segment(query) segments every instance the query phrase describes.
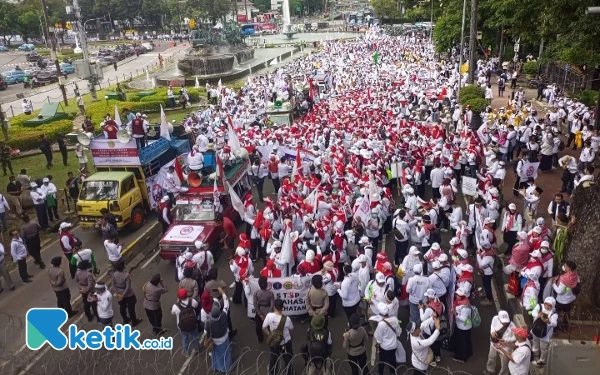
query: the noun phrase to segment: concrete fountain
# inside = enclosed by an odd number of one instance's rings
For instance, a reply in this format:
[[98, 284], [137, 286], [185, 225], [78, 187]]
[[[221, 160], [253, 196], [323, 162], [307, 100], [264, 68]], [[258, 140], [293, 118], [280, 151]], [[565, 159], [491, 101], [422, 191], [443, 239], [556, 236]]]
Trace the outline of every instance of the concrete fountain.
[[296, 34], [296, 33], [291, 24], [290, 14], [289, 9], [289, 0], [283, 0], [282, 8], [283, 26], [282, 34], [286, 36], [288, 39], [292, 39], [294, 34]]

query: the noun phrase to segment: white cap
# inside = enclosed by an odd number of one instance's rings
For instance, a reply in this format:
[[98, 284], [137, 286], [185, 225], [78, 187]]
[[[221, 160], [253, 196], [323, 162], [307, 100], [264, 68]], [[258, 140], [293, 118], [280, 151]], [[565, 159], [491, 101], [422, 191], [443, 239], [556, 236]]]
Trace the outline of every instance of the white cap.
[[411, 246], [410, 250], [410, 254], [415, 255], [420, 255], [421, 253], [417, 247], [415, 246]]
[[445, 253], [441, 254], [438, 258], [439, 262], [444, 262], [448, 261], [448, 256]]
[[31, 188], [36, 188], [38, 187], [37, 183], [33, 182], [31, 182], [30, 185]]
[[197, 249], [199, 249], [203, 248], [204, 245], [203, 242], [198, 240], [197, 242], [196, 240], [194, 244]]
[[460, 296], [466, 296], [466, 292], [463, 288], [459, 288], [456, 290], [456, 294]]
[[311, 262], [313, 261], [315, 256], [315, 252], [312, 250], [308, 250], [306, 253], [305, 261]]
[[237, 247], [236, 252], [237, 255], [240, 256], [244, 256], [246, 253], [245, 249], [241, 247]]
[[377, 309], [379, 310], [380, 315], [387, 315], [389, 311], [388, 305], [387, 304], [383, 302], [379, 302], [377, 305]]
[[359, 243], [363, 243], [364, 244], [369, 243], [369, 238], [366, 236], [364, 236], [360, 238]]
[[464, 249], [457, 249], [457, 253], [458, 253], [460, 257], [465, 259], [468, 258], [468, 252]]
[[540, 234], [542, 230], [541, 231], [541, 227], [537, 226], [535, 226], [532, 231], [535, 233]]
[[485, 218], [484, 221], [484, 225], [491, 224], [495, 222], [496, 221], [492, 219], [488, 217], [489, 218]]
[[509, 210], [516, 210], [516, 208], [517, 208], [515, 203], [510, 203], [508, 206]]
[[425, 297], [431, 298], [435, 298], [436, 295], [434, 290], [432, 289], [427, 289], [425, 293], [424, 294]]
[[192, 252], [188, 251], [187, 250], [184, 254], [184, 258], [187, 260], [191, 260], [193, 257], [193, 256]]
[[60, 227], [60, 231], [61, 230], [72, 227], [72, 224], [68, 222], [63, 222], [62, 224], [61, 222], [59, 229]]
[[435, 242], [433, 244], [432, 242], [431, 249], [434, 250], [439, 250], [440, 248], [440, 247], [439, 243]]
[[358, 258], [358, 261], [361, 263], [366, 263], [368, 260], [367, 256], [364, 254], [360, 254]]
[[536, 224], [537, 226], [541, 226], [545, 225], [545, 221], [542, 217], [536, 219]]
[[280, 248], [282, 247], [282, 243], [279, 241], [275, 241], [272, 243], [272, 247], [275, 248]]
[[417, 274], [421, 274], [423, 270], [423, 267], [421, 263], [420, 263], [413, 265], [413, 272]]
[[450, 245], [452, 246], [456, 245], [460, 243], [460, 241], [457, 237], [453, 237], [449, 242]]
[[498, 317], [501, 323], [502, 323], [506, 324], [510, 322], [510, 318], [508, 312], [503, 310], [500, 310], [498, 313]]
[[525, 240], [527, 239], [527, 232], [523, 231], [521, 231], [517, 233], [517, 237], [520, 239]]
[[550, 246], [548, 241], [542, 241], [540, 247], [545, 248], [549, 248]]
[[435, 270], [437, 270], [441, 268], [441, 264], [438, 260], [434, 260], [432, 263], [432, 268]]
[[49, 178], [45, 177], [46, 178], [43, 178], [42, 182], [45, 183], [50, 182]]
[[381, 283], [385, 282], [385, 277], [383, 273], [379, 272], [378, 271], [375, 277], [376, 282]]

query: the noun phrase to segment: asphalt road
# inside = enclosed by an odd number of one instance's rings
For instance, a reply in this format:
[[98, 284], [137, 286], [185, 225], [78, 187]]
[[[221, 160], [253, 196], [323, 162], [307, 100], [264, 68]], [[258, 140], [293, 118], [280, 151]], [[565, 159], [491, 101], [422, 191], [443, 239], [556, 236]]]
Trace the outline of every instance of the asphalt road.
[[[187, 360], [181, 353], [182, 345], [174, 317], [170, 315], [177, 288], [174, 263], [160, 259], [157, 251], [149, 254], [132, 273], [132, 284], [138, 298], [137, 314], [145, 320], [137, 327], [142, 333], [141, 338], [152, 338], [153, 336], [142, 306], [142, 287], [154, 274], [159, 273], [167, 283], [170, 292], [161, 299], [163, 314], [163, 326], [168, 330], [165, 336], [175, 338], [173, 351], [123, 351], [116, 353], [105, 351], [56, 351], [51, 349], [36, 353], [24, 348], [15, 358], [11, 354], [23, 346], [24, 328], [23, 324], [25, 313], [30, 307], [55, 306], [54, 294], [49, 286], [44, 272], [35, 278], [35, 282], [26, 286], [19, 286], [16, 292], [5, 292], [0, 297], [0, 317], [6, 320], [6, 334], [0, 335], [0, 342], [5, 341], [0, 348], [0, 362], [12, 359], [2, 370], [9, 374], [61, 374], [65, 373], [140, 374], [183, 374], [206, 373], [210, 370], [211, 358], [204, 352]], [[233, 305], [231, 311], [234, 327], [239, 331], [232, 344], [232, 352], [238, 371], [265, 374], [268, 361], [268, 347], [264, 344], [258, 344], [254, 331], [254, 323], [248, 319], [243, 306]], [[489, 345], [488, 327], [495, 312], [495, 307], [479, 307], [482, 318], [481, 328], [473, 330], [473, 342], [474, 356], [465, 364], [452, 362], [450, 352], [443, 352], [442, 366], [449, 369], [440, 368], [432, 372], [442, 374], [451, 371], [462, 371], [473, 374], [481, 372], [485, 367]], [[335, 319], [329, 320], [333, 338], [333, 355], [336, 371], [350, 372], [348, 364], [343, 362], [346, 356], [341, 344], [347, 321], [339, 301]], [[84, 244], [94, 250], [102, 270], [107, 269], [107, 259], [99, 236], [89, 232], [83, 233], [78, 229], [75, 233], [82, 237]], [[298, 353], [305, 340], [308, 324], [293, 318], [294, 329], [293, 336], [294, 353]], [[217, 264], [222, 279], [229, 285], [233, 280], [225, 253]], [[81, 315], [74, 323], [84, 329], [99, 329], [99, 324], [89, 322]], [[299, 374], [303, 371], [304, 362], [301, 357], [295, 356], [293, 362], [294, 367]], [[56, 243], [43, 256], [47, 260], [60, 253]], [[392, 257], [394, 248], [392, 237], [388, 236], [385, 241], [386, 251]], [[408, 319], [408, 308], [401, 308], [399, 316], [405, 328]], [[113, 302], [115, 324], [121, 321], [117, 303]], [[122, 238], [126, 244], [141, 231], [126, 235]], [[267, 182], [264, 189], [267, 194], [272, 192], [272, 184]], [[255, 264], [255, 275], [263, 268], [260, 262]], [[443, 241], [446, 246], [450, 236], [444, 233]], [[409, 355], [406, 333], [402, 335]], [[77, 296], [74, 286], [70, 284], [73, 297]], [[403, 373], [407, 370], [400, 369], [398, 373]]]
[[[142, 73], [146, 67], [154, 66], [158, 61], [158, 56], [159, 52], [165, 59], [187, 47], [178, 44], [176, 47], [169, 47], [169, 43], [163, 42], [151, 52], [139, 56], [130, 60], [124, 60], [125, 62], [118, 66], [117, 72], [113, 68], [105, 69], [104, 74], [104, 78], [101, 83], [101, 88], [111, 85], [129, 78], [132, 73], [135, 76]], [[15, 95], [25, 93], [26, 97], [31, 100], [34, 109], [39, 109], [47, 100], [58, 102], [62, 102], [62, 95], [57, 84], [50, 85], [34, 90], [23, 88], [23, 83], [13, 85], [9, 85], [7, 90], [0, 91], [0, 100], [8, 117], [22, 113], [21, 99], [16, 99]], [[87, 81], [83, 81], [79, 79], [72, 73], [68, 79], [66, 87], [68, 98], [73, 98], [74, 95], [72, 82], [77, 82], [81, 94], [88, 93]], [[9, 52], [0, 54], [0, 70], [4, 71], [13, 69], [15, 67], [3, 67], [1, 62], [16, 58], [14, 52]], [[25, 64], [19, 66], [24, 69]]]

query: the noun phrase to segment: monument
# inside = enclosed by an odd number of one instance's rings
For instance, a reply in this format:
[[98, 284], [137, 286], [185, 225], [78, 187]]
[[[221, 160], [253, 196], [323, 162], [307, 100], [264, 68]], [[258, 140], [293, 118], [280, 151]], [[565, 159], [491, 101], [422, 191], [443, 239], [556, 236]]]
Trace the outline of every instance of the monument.
[[296, 32], [291, 24], [289, 8], [289, 0], [283, 0], [282, 7], [283, 27], [282, 34], [286, 36], [290, 40]]
[[231, 71], [234, 67], [235, 63], [241, 64], [254, 59], [254, 49], [244, 43], [242, 34], [238, 25], [234, 23], [226, 23], [223, 27], [219, 22], [215, 26], [210, 29], [192, 30], [192, 48], [188, 54], [179, 60], [177, 66], [179, 70], [186, 75], [191, 76], [206, 76], [222, 74]]

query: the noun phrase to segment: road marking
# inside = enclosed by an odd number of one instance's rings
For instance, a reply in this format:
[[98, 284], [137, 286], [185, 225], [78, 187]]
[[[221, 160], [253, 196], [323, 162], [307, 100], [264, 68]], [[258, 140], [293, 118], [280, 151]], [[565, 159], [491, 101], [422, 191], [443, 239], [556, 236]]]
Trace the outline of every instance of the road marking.
[[195, 356], [199, 354], [198, 353], [194, 351], [190, 355], [186, 360], [177, 374], [179, 375], [183, 375], [185, 372], [187, 368], [191, 363]]
[[142, 265], [141, 268], [142, 269], [146, 268], [159, 254], [160, 256], [160, 249], [158, 249], [155, 254]]

